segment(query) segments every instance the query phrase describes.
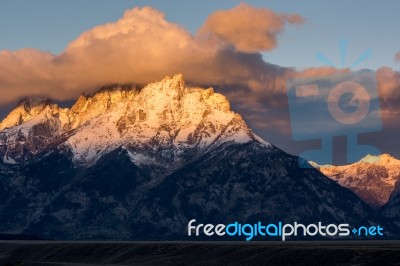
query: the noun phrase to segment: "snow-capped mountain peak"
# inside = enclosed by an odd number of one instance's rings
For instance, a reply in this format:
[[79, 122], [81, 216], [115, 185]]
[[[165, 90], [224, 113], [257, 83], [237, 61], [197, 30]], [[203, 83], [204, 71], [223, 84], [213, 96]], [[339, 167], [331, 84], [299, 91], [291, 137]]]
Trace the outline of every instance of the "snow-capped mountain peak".
[[[79, 99], [80, 112], [72, 120], [72, 129], [76, 129], [75, 134], [66, 141], [73, 151], [76, 162], [83, 164], [91, 164], [111, 149], [121, 146], [125, 147], [132, 156], [132, 160], [139, 164], [153, 160], [154, 164], [161, 164], [164, 159], [179, 161], [190, 151], [197, 153], [201, 150], [205, 151], [210, 145], [218, 145], [227, 141], [245, 142], [256, 139], [241, 117], [241, 116], [231, 111], [229, 103], [226, 98], [210, 89], [194, 88], [185, 88], [183, 76], [179, 74], [148, 85], [141, 89], [124, 90], [120, 88], [109, 91], [102, 91], [87, 99]], [[147, 149], [151, 142], [154, 149], [143, 157], [143, 150]], [[158, 147], [160, 154], [156, 155], [154, 146]], [[141, 150], [140, 156], [136, 156], [138, 150]], [[166, 154], [166, 150], [171, 153]]]
[[[213, 89], [193, 88], [185, 87], [185, 83], [182, 73], [139, 88], [129, 85], [116, 85], [104, 87], [92, 96], [81, 95], [74, 105], [70, 108], [60, 108], [49, 101], [33, 101], [27, 100], [14, 109], [6, 119], [1, 123], [0, 144], [7, 147], [3, 152], [4, 162], [21, 162], [27, 158], [26, 150], [30, 157], [56, 142], [58, 146], [72, 150], [75, 163], [82, 165], [92, 165], [100, 158], [109, 152], [119, 147], [124, 147], [132, 156], [132, 160], [139, 164], [151, 162], [156, 165], [164, 164], [164, 160], [172, 160], [178, 164], [189, 156], [199, 156], [210, 148], [229, 142], [243, 143], [253, 141], [268, 146], [269, 144], [253, 134], [240, 115], [232, 111], [228, 100], [221, 94], [215, 93]], [[46, 143], [42, 143], [43, 135], [47, 136]], [[139, 150], [141, 155], [137, 156]]]
[[395, 166], [399, 166], [400, 164], [400, 160], [397, 159], [390, 155], [386, 153], [385, 154], [377, 155], [371, 155], [369, 154], [367, 155], [358, 162], [361, 163], [365, 163], [376, 164], [386, 166], [391, 166], [391, 165]]

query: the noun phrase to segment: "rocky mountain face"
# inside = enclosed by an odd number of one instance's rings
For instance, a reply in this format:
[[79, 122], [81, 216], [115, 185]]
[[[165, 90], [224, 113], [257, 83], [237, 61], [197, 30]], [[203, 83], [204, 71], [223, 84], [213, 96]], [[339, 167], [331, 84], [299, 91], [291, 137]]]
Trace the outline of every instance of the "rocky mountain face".
[[168, 78], [158, 83], [151, 84], [140, 90], [128, 87], [117, 86], [105, 88], [91, 97], [81, 96], [71, 109], [62, 109], [46, 100], [24, 101], [0, 124], [1, 135], [0, 140], [1, 149], [0, 154], [4, 164], [23, 163], [48, 147], [61, 144], [72, 152], [74, 164], [87, 166], [95, 164], [98, 159], [112, 150], [124, 146], [136, 164], [145, 164], [163, 168], [170, 164], [176, 167], [197, 152], [203, 152], [219, 143], [229, 141], [244, 142], [256, 138], [247, 127], [241, 117], [231, 111], [229, 103], [223, 95], [214, 93], [211, 88], [207, 90], [193, 88], [189, 89], [185, 88], [183, 78], [180, 74], [172, 78]]
[[368, 155], [358, 162], [348, 165], [340, 166], [322, 165], [324, 166], [313, 165], [316, 167], [324, 174], [341, 185], [352, 190], [362, 199], [372, 207], [377, 209], [383, 206], [388, 202], [389, 198], [394, 190], [396, 182], [400, 179], [400, 161], [393, 157], [387, 154], [383, 154], [379, 156]]
[[195, 219], [202, 223], [262, 222], [347, 223], [352, 225], [389, 224], [352, 192], [326, 177], [315, 169], [298, 168], [298, 158], [287, 154], [255, 135], [248, 127], [240, 115], [233, 112], [226, 98], [210, 89], [186, 88], [182, 75], [177, 75], [141, 88], [115, 85], [104, 88], [93, 96], [81, 96], [71, 108], [62, 108], [44, 99], [25, 99], [0, 123], [0, 233], [21, 233], [56, 239], [96, 239], [121, 240], [186, 239], [188, 220]]
[[384, 207], [382, 211], [383, 216], [384, 216], [393, 221], [400, 227], [400, 181], [398, 181], [395, 187], [393, 192], [390, 197], [388, 202]]

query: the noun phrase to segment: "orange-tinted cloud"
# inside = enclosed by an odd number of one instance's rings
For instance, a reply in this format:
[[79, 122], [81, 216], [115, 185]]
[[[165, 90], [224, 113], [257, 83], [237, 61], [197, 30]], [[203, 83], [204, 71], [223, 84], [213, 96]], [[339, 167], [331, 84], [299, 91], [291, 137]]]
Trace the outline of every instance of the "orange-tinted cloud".
[[296, 24], [300, 25], [304, 23], [304, 18], [297, 14], [278, 14], [266, 8], [256, 8], [243, 3], [229, 10], [224, 10], [218, 11], [210, 15], [199, 32], [200, 34], [209, 35], [218, 39], [223, 43], [229, 45], [233, 45], [236, 51], [247, 52], [252, 52], [267, 51], [271, 50], [277, 46], [277, 37], [284, 29], [285, 24]]
[[312, 77], [325, 76], [332, 75], [336, 73], [350, 72], [349, 71], [349, 69], [339, 69], [332, 67], [316, 67], [312, 68], [309, 68], [299, 71], [293, 73], [294, 76], [298, 78], [305, 78]]
[[0, 52], [0, 91], [1, 93], [0, 104], [9, 102], [17, 96], [37, 94], [47, 94], [50, 86], [57, 86], [56, 81], [48, 68], [54, 55], [33, 49], [24, 49], [14, 52], [5, 50]]
[[395, 71], [392, 69], [388, 67], [383, 67], [377, 70], [377, 79], [380, 96], [384, 101], [388, 101], [400, 98], [400, 72]]
[[[287, 69], [264, 62], [260, 53], [249, 54], [236, 51], [209, 38], [195, 36], [176, 24], [166, 21], [163, 13], [150, 7], [129, 9], [118, 21], [98, 26], [82, 34], [68, 45], [64, 52], [58, 55], [51, 54], [37, 50], [27, 49], [16, 51], [0, 51], [0, 104], [5, 104], [18, 98], [33, 95], [47, 96], [59, 100], [71, 99], [83, 92], [89, 93], [103, 85], [113, 83], [148, 83], [179, 72], [183, 73], [186, 79], [196, 84], [241, 85], [256, 91], [265, 90], [280, 91], [284, 88]], [[260, 43], [266, 41], [266, 45], [271, 48], [276, 45], [276, 35], [282, 31], [285, 23], [298, 23], [303, 20], [295, 15], [278, 15], [266, 9], [258, 9], [242, 4], [228, 12], [228, 16], [239, 12], [242, 20], [249, 16], [255, 21], [261, 20], [252, 27]], [[245, 38], [241, 24], [234, 20], [229, 24], [233, 31], [238, 32], [240, 38]], [[236, 38], [229, 34], [234, 46], [238, 45]], [[203, 28], [209, 27], [210, 19]], [[255, 31], [260, 26], [260, 32]], [[265, 33], [263, 38], [261, 32]]]
[[400, 62], [400, 52], [397, 52], [395, 56], [395, 61]]

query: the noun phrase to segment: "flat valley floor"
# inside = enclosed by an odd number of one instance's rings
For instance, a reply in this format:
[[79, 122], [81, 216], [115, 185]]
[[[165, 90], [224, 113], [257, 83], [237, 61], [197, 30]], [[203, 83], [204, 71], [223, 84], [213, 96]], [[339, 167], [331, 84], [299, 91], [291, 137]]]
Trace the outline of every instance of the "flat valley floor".
[[400, 241], [359, 241], [303, 242], [82, 242], [26, 241], [0, 241], [0, 265], [79, 265], [167, 265], [259, 265], [380, 265], [400, 265]]

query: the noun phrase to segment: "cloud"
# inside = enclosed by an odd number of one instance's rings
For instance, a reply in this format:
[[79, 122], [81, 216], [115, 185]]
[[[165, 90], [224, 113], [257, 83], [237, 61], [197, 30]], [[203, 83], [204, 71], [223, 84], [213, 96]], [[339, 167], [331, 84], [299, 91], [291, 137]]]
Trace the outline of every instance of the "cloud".
[[210, 15], [198, 33], [205, 35], [210, 35], [229, 45], [233, 45], [236, 51], [245, 52], [250, 52], [268, 51], [274, 49], [277, 45], [277, 38], [279, 34], [283, 32], [285, 24], [295, 24], [300, 25], [304, 23], [305, 19], [297, 14], [278, 14], [266, 8], [256, 8], [243, 3], [229, 10], [224, 10], [218, 11]]
[[395, 56], [395, 60], [396, 62], [400, 62], [400, 52], [397, 52]]
[[[212, 14], [202, 28], [207, 29], [218, 22], [220, 17], [226, 23], [229, 17], [238, 13], [241, 23], [234, 19], [229, 27], [239, 35], [235, 38], [229, 33], [229, 40], [233, 42], [228, 45], [217, 42], [210, 35], [208, 39], [199, 35], [193, 35], [180, 26], [167, 21], [163, 13], [150, 7], [134, 8], [125, 12], [122, 18], [115, 22], [98, 26], [83, 33], [69, 44], [61, 54], [56, 55], [32, 49], [25, 49], [17, 51], [0, 51], [0, 91], [2, 95], [0, 102], [3, 105], [22, 97], [34, 95], [46, 96], [59, 100], [71, 99], [83, 92], [90, 93], [103, 85], [113, 83], [135, 83], [145, 84], [179, 72], [184, 74], [186, 79], [194, 83], [202, 85], [237, 85], [247, 87], [254, 91], [267, 90], [273, 92], [283, 90], [288, 69], [266, 63], [260, 53], [244, 53], [239, 49], [232, 49], [232, 45], [241, 48], [244, 44], [237, 43], [238, 38], [245, 38], [244, 31], [251, 30], [261, 49], [276, 47], [276, 35], [282, 31], [285, 23], [300, 23], [303, 19], [295, 15], [278, 15], [267, 9], [258, 9], [242, 4], [224, 13], [219, 10], [216, 14], [217, 21]], [[242, 28], [242, 23], [250, 17], [261, 20], [249, 28]], [[260, 46], [265, 41], [265, 46]]]
[[349, 72], [349, 69], [337, 69], [333, 67], [312, 67], [314, 68], [309, 68], [299, 71], [293, 72], [293, 77], [300, 78], [305, 78], [316, 77], [327, 76], [332, 75], [338, 73], [342, 73]]
[[43, 94], [47, 93], [46, 87], [51, 85], [56, 86], [54, 78], [49, 71], [43, 71], [47, 68], [54, 56], [48, 53], [33, 49], [24, 49], [16, 52], [6, 51], [0, 51], [0, 86], [1, 94], [0, 103], [6, 103], [15, 100], [15, 96], [28, 95], [32, 94], [33, 88], [36, 94]]
[[388, 101], [400, 98], [400, 72], [394, 70], [388, 67], [383, 67], [377, 70], [377, 80], [380, 96], [383, 101]]

